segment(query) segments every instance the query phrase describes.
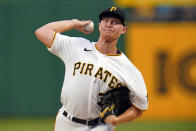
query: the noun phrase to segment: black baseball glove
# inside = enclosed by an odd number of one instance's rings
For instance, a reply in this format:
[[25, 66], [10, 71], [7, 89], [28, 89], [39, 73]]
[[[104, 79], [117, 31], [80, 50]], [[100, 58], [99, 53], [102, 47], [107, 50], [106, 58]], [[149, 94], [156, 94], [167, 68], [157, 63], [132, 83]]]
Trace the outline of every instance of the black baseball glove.
[[131, 105], [129, 97], [129, 89], [125, 86], [120, 86], [122, 87], [112, 89], [105, 93], [104, 94], [102, 93], [99, 94], [101, 99], [99, 103], [98, 101], [98, 104], [101, 110], [100, 118], [102, 119], [100, 119], [103, 123], [104, 121], [104, 120], [107, 116], [112, 115], [119, 116], [121, 114], [130, 107], [131, 107]]

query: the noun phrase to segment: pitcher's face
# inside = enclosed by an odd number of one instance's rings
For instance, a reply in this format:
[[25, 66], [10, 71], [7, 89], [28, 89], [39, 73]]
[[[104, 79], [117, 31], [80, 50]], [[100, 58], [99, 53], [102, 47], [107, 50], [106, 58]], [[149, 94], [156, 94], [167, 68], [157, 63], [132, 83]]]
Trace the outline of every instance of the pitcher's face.
[[107, 40], [111, 40], [111, 41], [119, 39], [120, 35], [125, 33], [126, 32], [126, 28], [119, 19], [111, 17], [104, 17], [101, 21], [101, 23], [99, 23], [99, 27], [100, 35], [103, 39]]

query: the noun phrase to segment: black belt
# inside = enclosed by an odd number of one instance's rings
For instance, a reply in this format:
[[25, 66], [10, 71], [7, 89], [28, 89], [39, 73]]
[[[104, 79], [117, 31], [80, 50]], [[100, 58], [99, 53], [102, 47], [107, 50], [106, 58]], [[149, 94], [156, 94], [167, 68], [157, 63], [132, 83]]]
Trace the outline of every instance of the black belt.
[[[82, 124], [90, 126], [94, 126], [99, 123], [99, 120], [101, 119], [98, 118], [90, 120], [85, 120], [74, 117], [73, 116], [72, 121]], [[65, 112], [64, 110], [63, 114], [66, 118], [68, 114], [66, 111]]]

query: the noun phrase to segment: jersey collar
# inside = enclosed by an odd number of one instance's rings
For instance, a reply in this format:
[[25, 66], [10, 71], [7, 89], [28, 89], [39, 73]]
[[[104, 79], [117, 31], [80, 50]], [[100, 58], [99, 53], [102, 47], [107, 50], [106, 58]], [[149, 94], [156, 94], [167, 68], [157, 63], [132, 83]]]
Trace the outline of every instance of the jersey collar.
[[[115, 54], [106, 54], [104, 55], [111, 56], [121, 56], [122, 54], [122, 52], [118, 49], [117, 48], [117, 53]], [[99, 52], [102, 54], [104, 53], [101, 53], [101, 51], [96, 47], [96, 43], [94, 43], [95, 49]]]

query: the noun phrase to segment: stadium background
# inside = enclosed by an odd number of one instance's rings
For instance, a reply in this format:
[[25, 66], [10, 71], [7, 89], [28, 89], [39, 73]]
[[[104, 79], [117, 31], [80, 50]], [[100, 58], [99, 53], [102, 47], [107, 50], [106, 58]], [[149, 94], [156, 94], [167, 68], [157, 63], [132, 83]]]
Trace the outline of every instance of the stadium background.
[[[120, 49], [126, 53], [133, 62], [141, 71], [145, 79], [149, 95], [149, 110], [145, 112], [143, 117], [133, 122], [123, 124], [117, 128], [117, 131], [124, 131], [128, 130], [139, 131], [143, 130], [152, 131], [176, 131], [174, 130], [183, 131], [187, 130], [190, 131], [196, 130], [196, 37], [196, 6], [196, 0], [170, 0], [166, 1], [162, 0], [118, 0], [114, 1], [110, 0], [38, 0], [0, 0], [0, 96], [0, 130], [5, 131], [17, 131], [30, 130], [44, 131], [53, 130], [56, 113], [60, 107], [60, 93], [64, 75], [64, 65], [59, 59], [48, 52], [45, 47], [35, 38], [34, 31], [39, 27], [52, 21], [76, 18], [82, 20], [93, 20], [97, 26], [99, 22], [98, 17], [99, 12], [103, 9], [116, 4], [124, 9], [128, 19], [126, 24], [129, 28], [127, 34], [121, 37], [118, 45]], [[95, 32], [89, 35], [84, 35], [74, 30], [64, 33], [71, 36], [82, 36], [92, 41], [97, 41], [99, 34], [96, 26]]]

